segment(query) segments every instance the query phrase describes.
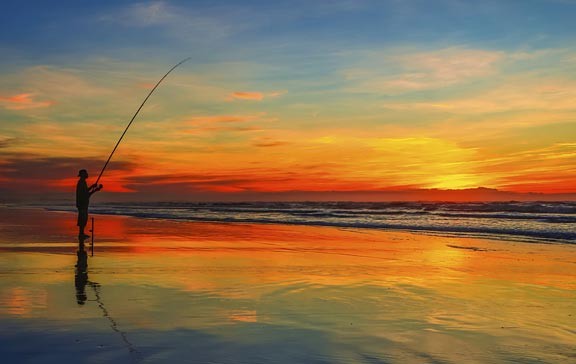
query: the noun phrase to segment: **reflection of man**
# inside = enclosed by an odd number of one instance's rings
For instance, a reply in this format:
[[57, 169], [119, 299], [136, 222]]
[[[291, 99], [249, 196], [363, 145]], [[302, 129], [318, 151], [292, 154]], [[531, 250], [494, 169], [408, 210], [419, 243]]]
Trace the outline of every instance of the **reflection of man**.
[[88, 266], [87, 261], [87, 254], [84, 248], [84, 239], [79, 237], [79, 245], [77, 253], [77, 259], [75, 279], [76, 295], [76, 300], [79, 305], [84, 305], [85, 301], [87, 300], [87, 296], [85, 290], [86, 285], [88, 282], [88, 275], [87, 270]]
[[76, 206], [78, 210], [78, 216], [77, 225], [79, 228], [79, 238], [85, 238], [90, 237], [85, 234], [84, 230], [88, 220], [88, 209], [90, 196], [94, 193], [102, 189], [101, 183], [98, 187], [95, 183], [88, 188], [86, 180], [88, 177], [88, 173], [85, 169], [81, 169], [78, 174], [79, 179], [77, 184], [76, 191]]

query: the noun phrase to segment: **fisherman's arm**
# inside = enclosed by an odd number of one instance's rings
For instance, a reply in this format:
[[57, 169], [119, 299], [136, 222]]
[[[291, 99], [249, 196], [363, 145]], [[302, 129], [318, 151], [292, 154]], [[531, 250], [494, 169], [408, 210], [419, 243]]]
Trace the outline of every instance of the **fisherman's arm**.
[[102, 184], [98, 185], [96, 184], [92, 184], [88, 190], [89, 197], [90, 196], [96, 192], [100, 191], [103, 187], [103, 185]]

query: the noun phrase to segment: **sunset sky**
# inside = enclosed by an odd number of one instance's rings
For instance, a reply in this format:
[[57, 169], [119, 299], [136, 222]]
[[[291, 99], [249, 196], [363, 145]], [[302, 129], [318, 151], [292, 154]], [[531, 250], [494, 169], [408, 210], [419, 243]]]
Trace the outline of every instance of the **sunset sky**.
[[154, 84], [172, 65], [189, 56], [191, 60], [175, 70], [152, 96], [122, 142], [101, 182], [107, 199], [185, 199], [190, 200], [273, 199], [278, 197], [351, 199], [385, 191], [488, 188], [521, 193], [576, 194], [576, 0], [475, 1], [446, 0], [166, 1], [9, 1], [0, 4], [0, 193], [6, 197], [37, 193], [62, 196], [73, 195], [78, 168], [87, 168], [93, 181], [130, 118]]

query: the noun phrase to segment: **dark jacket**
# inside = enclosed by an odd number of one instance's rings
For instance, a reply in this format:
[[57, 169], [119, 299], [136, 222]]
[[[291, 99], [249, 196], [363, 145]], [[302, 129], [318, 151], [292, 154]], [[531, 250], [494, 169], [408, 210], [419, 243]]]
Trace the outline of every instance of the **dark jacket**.
[[77, 184], [76, 191], [76, 207], [80, 209], [84, 208], [88, 208], [89, 203], [90, 193], [85, 179], [80, 179]]

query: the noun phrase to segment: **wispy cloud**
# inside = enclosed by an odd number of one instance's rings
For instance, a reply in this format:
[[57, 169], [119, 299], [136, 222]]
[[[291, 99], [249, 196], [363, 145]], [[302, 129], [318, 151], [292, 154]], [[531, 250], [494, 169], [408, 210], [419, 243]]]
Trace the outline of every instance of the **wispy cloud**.
[[266, 94], [267, 97], [278, 97], [283, 95], [287, 93], [287, 91], [285, 90], [280, 90], [278, 91], [273, 91]]
[[183, 130], [184, 133], [197, 136], [217, 132], [259, 132], [264, 129], [258, 124], [274, 121], [277, 119], [267, 116], [267, 114], [262, 112], [263, 113], [251, 114], [239, 114], [217, 115], [195, 116], [183, 122], [184, 126], [190, 126], [193, 128]]
[[348, 89], [358, 92], [381, 92], [391, 94], [401, 94], [407, 92], [440, 88], [459, 84], [495, 73], [499, 62], [504, 59], [504, 53], [496, 51], [462, 48], [448, 48], [425, 52], [401, 52], [395, 51], [358, 53], [360, 61], [357, 67], [346, 69], [342, 73], [352, 86]]
[[460, 82], [469, 79], [484, 76], [495, 72], [495, 63], [503, 58], [504, 54], [501, 52], [476, 49], [470, 49], [450, 48], [431, 52], [418, 53], [398, 56], [393, 58], [397, 62], [401, 64], [408, 71], [407, 76], [419, 76], [426, 81], [430, 81], [433, 84], [451, 84]]
[[193, 117], [188, 121], [194, 124], [199, 123], [239, 123], [258, 120], [262, 117], [261, 113], [260, 115], [223, 115], [201, 116]]
[[[530, 52], [524, 51], [506, 53], [497, 63], [497, 72], [482, 77], [480, 82], [472, 84], [462, 84], [447, 91], [432, 89], [414, 94], [390, 97], [380, 104], [386, 114], [401, 115], [423, 121], [420, 131], [429, 134], [464, 141], [483, 140], [483, 144], [489, 144], [493, 137], [510, 137], [509, 144], [521, 147], [510, 133], [515, 133], [522, 129], [528, 130], [545, 125], [570, 125], [574, 118], [576, 94], [576, 83], [573, 78], [565, 76], [576, 71], [574, 63], [569, 61], [574, 57], [574, 51], [570, 49], [547, 49]], [[522, 142], [522, 145], [535, 142], [531, 140]]]
[[267, 93], [259, 92], [237, 91], [232, 93], [227, 96], [226, 100], [230, 101], [237, 100], [260, 101], [264, 100], [266, 98], [271, 98], [278, 97], [286, 93], [288, 91], [274, 91]]
[[[83, 168], [95, 173], [102, 167], [105, 161], [101, 159], [91, 158], [63, 157], [54, 157], [25, 153], [10, 153], [3, 164], [0, 164], [0, 174], [4, 177], [3, 188], [11, 191], [29, 193], [51, 192], [55, 188], [62, 191], [71, 191], [75, 183], [78, 170]], [[136, 165], [130, 162], [116, 161], [109, 166], [107, 178], [109, 182], [106, 187], [107, 191], [128, 192], [126, 188], [122, 187], [122, 178], [134, 172]]]
[[49, 66], [35, 66], [24, 70], [22, 76], [23, 82], [31, 88], [46, 95], [53, 94], [64, 97], [94, 97], [98, 96], [109, 95], [113, 93], [110, 88], [98, 85], [97, 79], [89, 79], [90, 76], [95, 77], [88, 73], [78, 69], [71, 69]]
[[260, 92], [243, 92], [237, 91], [239, 92], [234, 92], [228, 96], [227, 100], [249, 100], [260, 101], [264, 99], [264, 94]]
[[502, 84], [491, 89], [475, 93], [466, 97], [453, 97], [435, 101], [427, 102], [387, 102], [383, 106], [390, 109], [403, 110], [419, 110], [448, 112], [458, 114], [478, 114], [508, 111], [545, 110], [552, 111], [576, 109], [574, 102], [576, 98], [576, 83], [568, 80], [548, 79], [537, 79], [531, 80], [506, 78]]
[[246, 124], [255, 122], [260, 123], [265, 123], [274, 122], [278, 120], [277, 118], [270, 116], [265, 112], [258, 112], [260, 113], [248, 114], [236, 114], [214, 115], [196, 116], [188, 118], [182, 124], [196, 126], [202, 125], [207, 126], [213, 126], [216, 124]]
[[16, 140], [17, 139], [12, 137], [2, 136], [0, 134], [0, 148], [6, 148], [14, 144]]
[[200, 134], [212, 132], [247, 132], [245, 133], [254, 132], [259, 132], [265, 130], [259, 127], [245, 126], [205, 126], [198, 129], [192, 129], [185, 132], [191, 134], [199, 135]]
[[166, 1], [150, 1], [135, 4], [119, 9], [112, 13], [100, 17], [100, 21], [111, 22], [125, 26], [142, 28], [149, 27], [162, 28], [181, 39], [186, 39], [190, 41], [203, 41], [207, 39], [218, 39], [232, 35], [244, 29], [254, 27], [258, 22], [258, 13], [249, 13], [244, 8], [228, 9], [228, 12], [223, 12], [216, 7], [186, 7], [173, 4]]
[[254, 141], [252, 145], [256, 147], [261, 147], [259, 148], [266, 147], [276, 147], [283, 146], [291, 144], [290, 142], [282, 140], [278, 140], [267, 137], [263, 137], [265, 138], [260, 138]]
[[20, 110], [42, 108], [51, 106], [56, 103], [53, 101], [40, 101], [33, 99], [34, 94], [30, 93], [24, 93], [11, 96], [0, 96], [0, 103], [5, 109], [12, 110]]
[[478, 162], [481, 173], [488, 173], [498, 177], [498, 187], [505, 189], [527, 192], [536, 190], [550, 192], [567, 192], [572, 191], [575, 180], [574, 176], [576, 172], [576, 143], [553, 143], [542, 147], [532, 147], [518, 152], [514, 152], [504, 156], [500, 155], [491, 157], [487, 156]]
[[[54, 66], [40, 66], [26, 67], [18, 71], [1, 75], [3, 83], [0, 93], [0, 109], [18, 110], [22, 113], [35, 118], [39, 115], [47, 116], [58, 112], [59, 120], [65, 119], [74, 114], [76, 120], [84, 118], [89, 110], [102, 114], [102, 109], [115, 110], [110, 105], [114, 102], [120, 103], [124, 94], [105, 82], [111, 79], [104, 80], [80, 69], [73, 69]], [[10, 89], [24, 90], [24, 92], [14, 94]], [[93, 101], [98, 98], [98, 102]]]

